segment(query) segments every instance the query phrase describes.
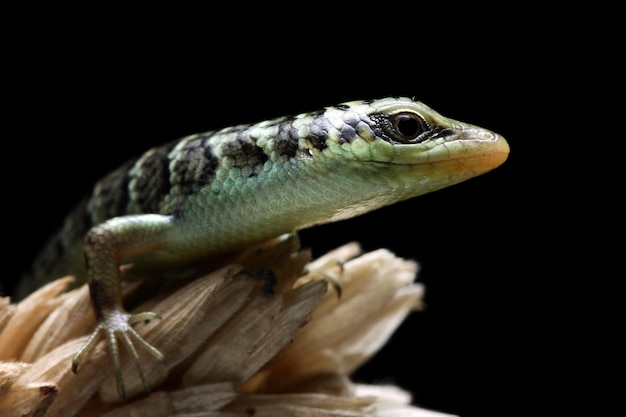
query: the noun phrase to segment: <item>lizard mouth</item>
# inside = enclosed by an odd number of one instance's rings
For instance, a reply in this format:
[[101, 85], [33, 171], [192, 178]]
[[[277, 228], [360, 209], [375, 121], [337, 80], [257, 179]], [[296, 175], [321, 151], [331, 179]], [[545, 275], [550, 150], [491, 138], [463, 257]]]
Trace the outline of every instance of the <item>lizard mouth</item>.
[[397, 152], [395, 154], [392, 162], [398, 164], [417, 165], [415, 166], [429, 165], [452, 164], [456, 166], [463, 166], [465, 170], [469, 170], [478, 173], [486, 172], [496, 168], [506, 161], [510, 152], [510, 148], [503, 136], [487, 130], [475, 128], [465, 128], [450, 136], [440, 138], [432, 142], [413, 145], [396, 145]]
[[[448, 159], [451, 161], [456, 161], [464, 165], [466, 168], [478, 173], [486, 172], [496, 168], [505, 162], [508, 157], [510, 150], [508, 143], [501, 135], [481, 129], [477, 134], [469, 139], [459, 138], [458, 146], [462, 148], [458, 155]], [[463, 131], [462, 137], [466, 137], [466, 131]]]

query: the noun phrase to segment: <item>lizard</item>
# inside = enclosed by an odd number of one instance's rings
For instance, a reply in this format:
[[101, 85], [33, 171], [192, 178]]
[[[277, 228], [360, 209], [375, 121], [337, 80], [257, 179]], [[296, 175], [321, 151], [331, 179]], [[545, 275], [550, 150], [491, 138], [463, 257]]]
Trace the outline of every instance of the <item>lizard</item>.
[[158, 349], [145, 342], [131, 324], [158, 317], [154, 312], [130, 313], [124, 308], [120, 288], [123, 268], [129, 266], [134, 275], [140, 276], [151, 270], [165, 270], [193, 263], [207, 256], [234, 252], [285, 234], [322, 224], [348, 219], [385, 206], [447, 187], [487, 172], [501, 165], [508, 157], [509, 145], [502, 136], [489, 130], [442, 116], [422, 102], [406, 97], [388, 97], [379, 99], [351, 101], [310, 112], [195, 134], [155, 147], [126, 163], [97, 182], [91, 193], [68, 214], [61, 229], [44, 247], [18, 286], [17, 299], [54, 278], [72, 273], [79, 283], [87, 281], [97, 320], [97, 327], [72, 359], [72, 370], [77, 373], [79, 364], [97, 342], [104, 338], [112, 360], [119, 396], [125, 398], [118, 345], [120, 341], [133, 357], [147, 392], [151, 390], [134, 345], [141, 346], [158, 359], [164, 359]]

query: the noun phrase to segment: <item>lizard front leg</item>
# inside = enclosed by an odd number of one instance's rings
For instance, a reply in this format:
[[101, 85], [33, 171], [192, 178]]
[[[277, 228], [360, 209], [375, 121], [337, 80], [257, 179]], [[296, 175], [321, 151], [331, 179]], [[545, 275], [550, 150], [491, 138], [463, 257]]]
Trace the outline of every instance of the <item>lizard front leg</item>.
[[120, 264], [123, 259], [151, 251], [163, 247], [165, 233], [171, 227], [172, 216], [152, 214], [116, 217], [94, 227], [85, 235], [84, 248], [90, 292], [98, 323], [96, 328], [86, 343], [75, 355], [72, 362], [72, 370], [76, 372], [82, 359], [103, 336], [107, 343], [113, 363], [118, 392], [121, 398], [125, 398], [125, 388], [122, 376], [118, 340], [120, 340], [136, 362], [143, 384], [148, 392], [150, 387], [134, 344], [139, 344], [157, 359], [163, 360], [163, 355], [155, 348], [142, 339], [140, 335], [132, 328], [130, 324], [159, 317], [151, 311], [132, 315], [125, 310], [122, 303], [120, 283]]

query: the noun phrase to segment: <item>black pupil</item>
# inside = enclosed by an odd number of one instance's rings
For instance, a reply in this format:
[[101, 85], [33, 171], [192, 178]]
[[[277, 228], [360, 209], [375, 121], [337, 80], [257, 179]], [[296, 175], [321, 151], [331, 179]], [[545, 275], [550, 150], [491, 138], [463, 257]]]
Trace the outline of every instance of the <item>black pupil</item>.
[[396, 125], [399, 132], [404, 136], [409, 137], [413, 137], [417, 136], [420, 132], [420, 124], [416, 118], [409, 115], [398, 115], [396, 119]]

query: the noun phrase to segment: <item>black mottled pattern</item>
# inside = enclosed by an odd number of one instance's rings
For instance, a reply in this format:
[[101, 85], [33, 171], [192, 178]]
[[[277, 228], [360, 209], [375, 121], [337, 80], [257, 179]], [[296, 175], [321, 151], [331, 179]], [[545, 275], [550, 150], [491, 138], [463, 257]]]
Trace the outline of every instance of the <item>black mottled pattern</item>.
[[341, 129], [340, 134], [339, 142], [342, 143], [351, 143], [353, 139], [357, 136], [356, 130], [351, 126], [347, 124], [344, 124]]
[[178, 187], [178, 193], [185, 195], [192, 194], [196, 192], [204, 185], [212, 181], [219, 166], [219, 160], [214, 154], [212, 147], [207, 142], [209, 137], [205, 137], [190, 141], [186, 145], [178, 149], [178, 153], [176, 161], [170, 166], [171, 172], [170, 179], [172, 187]]
[[249, 135], [244, 131], [237, 132], [236, 139], [224, 143], [221, 148], [223, 157], [228, 157], [232, 159], [233, 163], [233, 167], [237, 168], [252, 167], [265, 164], [269, 157], [265, 154], [263, 149], [258, 146], [255, 141], [251, 139]]
[[284, 156], [291, 159], [297, 155], [299, 148], [299, 136], [291, 121], [282, 123], [278, 126], [275, 149], [278, 155]]
[[322, 117], [320, 116], [315, 118], [309, 126], [309, 133], [307, 138], [310, 142], [313, 147], [321, 151], [327, 148], [326, 142], [329, 136], [328, 131], [328, 125], [329, 123], [326, 118]]
[[[323, 108], [302, 116], [277, 118], [269, 122], [263, 122], [262, 128], [258, 129], [259, 125], [246, 125], [220, 131], [222, 136], [214, 137], [215, 131], [184, 138], [153, 149], [139, 158], [131, 160], [98, 182], [92, 195], [68, 216], [61, 232], [49, 242], [35, 266], [34, 276], [61, 275], [56, 271], [52, 272], [59, 260], [69, 253], [79, 253], [72, 248], [79, 248], [87, 231], [94, 225], [120, 215], [140, 213], [157, 213], [170, 214], [176, 217], [184, 216], [186, 196], [198, 192], [213, 181], [218, 170], [234, 168], [248, 169], [254, 176], [257, 168], [267, 163], [270, 157], [279, 159], [304, 158], [316, 155], [310, 149], [321, 151], [328, 148], [329, 138], [343, 142], [353, 142], [364, 129], [372, 129], [380, 136], [393, 141], [388, 120], [377, 120], [360, 116], [350, 111], [352, 106], [345, 105]], [[344, 117], [339, 133], [329, 117]], [[345, 115], [336, 114], [335, 110], [346, 111]], [[262, 147], [257, 142], [258, 138], [264, 138]]]
[[128, 188], [128, 184], [130, 180], [129, 173], [129, 169], [138, 159], [134, 159], [129, 161], [105, 177], [97, 183], [94, 193], [88, 204], [88, 209], [91, 214], [91, 219], [93, 224], [99, 223], [109, 218], [125, 214], [129, 199]]
[[133, 167], [133, 174], [130, 193], [133, 200], [133, 206], [137, 212], [144, 213], [159, 213], [164, 197], [168, 194], [171, 189], [169, 166], [170, 161], [168, 155], [176, 143], [172, 143], [162, 147], [156, 148], [145, 157], [140, 159], [135, 167]]
[[357, 114], [348, 112], [344, 118], [343, 117], [344, 124], [341, 129], [340, 134], [339, 143], [351, 143], [358, 135], [357, 128], [360, 123], [362, 123], [362, 120]]

